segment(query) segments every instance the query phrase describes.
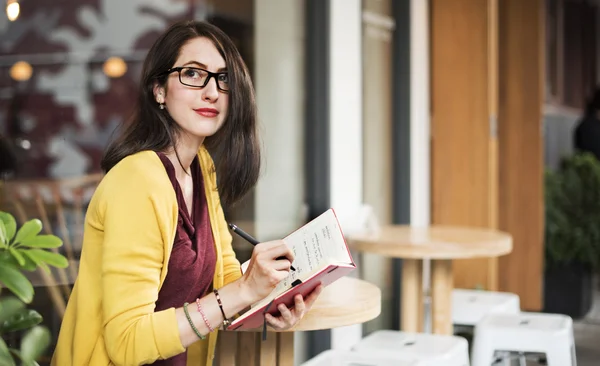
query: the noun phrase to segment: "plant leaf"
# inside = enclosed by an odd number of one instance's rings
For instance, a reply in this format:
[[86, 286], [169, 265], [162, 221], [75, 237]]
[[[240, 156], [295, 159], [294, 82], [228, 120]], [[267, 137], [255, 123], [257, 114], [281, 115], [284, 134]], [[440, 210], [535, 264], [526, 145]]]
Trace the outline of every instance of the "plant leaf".
[[54, 235], [38, 235], [21, 241], [21, 245], [24, 246], [34, 248], [56, 248], [62, 246], [63, 242], [60, 238]]
[[0, 333], [4, 333], [17, 331], [27, 329], [39, 324], [43, 321], [42, 317], [37, 311], [29, 309], [22, 309], [22, 310], [0, 325]]
[[41, 231], [42, 227], [42, 222], [38, 219], [33, 219], [26, 222], [18, 231], [15, 238], [15, 243], [19, 243], [32, 237], [35, 237]]
[[25, 303], [29, 303], [32, 301], [34, 292], [33, 287], [29, 280], [18, 270], [12, 266], [8, 265], [2, 265], [0, 268], [0, 281], [4, 286], [10, 290], [20, 299]]
[[34, 269], [34, 270], [38, 268], [38, 267], [43, 269], [46, 273], [50, 274], [51, 273], [50, 269], [46, 263], [34, 255], [30, 255], [30, 250], [24, 250], [21, 252], [24, 256], [29, 262], [33, 263]]
[[12, 356], [11, 355], [9, 350], [6, 344], [2, 338], [0, 338], [0, 365], [12, 366], [16, 365]]
[[49, 265], [59, 268], [66, 268], [68, 265], [68, 260], [63, 255], [40, 249], [30, 249], [28, 250], [23, 250], [23, 252], [27, 254], [32, 260], [39, 264], [39, 262], [43, 262]]
[[0, 300], [0, 325], [4, 323], [4, 322], [17, 314], [25, 308], [25, 304], [14, 296], [10, 296]]
[[10, 253], [15, 259], [21, 267], [25, 266], [26, 263], [25, 260], [23, 256], [17, 249], [11, 247], [8, 249]]
[[0, 211], [0, 221], [2, 221], [6, 230], [6, 234], [7, 242], [8, 244], [13, 237], [14, 237], [16, 230], [16, 222], [13, 216], [9, 213]]
[[[8, 250], [4, 251], [0, 251], [0, 266], [6, 265], [10, 265], [16, 268], [18, 268], [20, 265], [15, 258]], [[15, 250], [19, 251], [26, 263], [20, 267], [28, 271], [33, 271], [37, 269], [38, 265], [32, 260], [28, 257], [24, 251], [14, 248]]]
[[6, 230], [4, 222], [0, 220], [0, 248], [5, 248], [8, 246], [9, 242], [8, 238], [7, 237], [7, 230]]
[[23, 361], [31, 363], [31, 362], [36, 360], [39, 356], [43, 354], [46, 349], [49, 345], [51, 340], [51, 335], [48, 329], [44, 327], [40, 326], [36, 326], [26, 333], [22, 340], [21, 347], [21, 357]]

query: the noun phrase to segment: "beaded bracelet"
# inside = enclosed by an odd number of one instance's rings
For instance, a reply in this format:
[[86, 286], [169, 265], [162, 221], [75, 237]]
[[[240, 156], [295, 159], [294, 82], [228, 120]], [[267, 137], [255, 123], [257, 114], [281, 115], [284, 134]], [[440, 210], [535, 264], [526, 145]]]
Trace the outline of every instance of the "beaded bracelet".
[[188, 308], [189, 303], [185, 302], [183, 307], [184, 311], [184, 312], [189, 323], [195, 334], [201, 339], [205, 339], [206, 337], [200, 333], [196, 327], [195, 326], [189, 314], [188, 310], [187, 306]]
[[226, 329], [231, 323], [229, 319], [227, 319], [226, 315], [225, 315], [221, 300], [217, 289], [214, 289], [213, 291], [215, 295], [221, 312], [224, 319], [223, 322], [223, 328], [225, 328]]
[[214, 331], [214, 329], [210, 324], [201, 306], [199, 297], [196, 299], [197, 309], [198, 311], [201, 315], [203, 319], [205, 324], [211, 333], [212, 332]]

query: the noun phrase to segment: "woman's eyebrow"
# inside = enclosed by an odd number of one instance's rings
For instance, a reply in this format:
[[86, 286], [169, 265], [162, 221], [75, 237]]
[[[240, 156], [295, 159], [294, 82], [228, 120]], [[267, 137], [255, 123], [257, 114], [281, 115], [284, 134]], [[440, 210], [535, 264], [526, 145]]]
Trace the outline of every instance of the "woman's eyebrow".
[[[207, 69], [207, 66], [204, 64], [200, 62], [196, 61], [188, 61], [182, 66], [196, 65], [201, 68], [206, 69]], [[227, 68], [226, 67], [222, 67], [217, 70], [217, 72], [226, 72], [227, 70]]]

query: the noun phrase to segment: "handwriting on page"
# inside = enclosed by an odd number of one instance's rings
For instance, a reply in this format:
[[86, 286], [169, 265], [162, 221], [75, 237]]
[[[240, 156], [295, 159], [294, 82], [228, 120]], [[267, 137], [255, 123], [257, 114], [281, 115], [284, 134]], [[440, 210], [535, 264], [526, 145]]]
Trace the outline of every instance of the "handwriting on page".
[[285, 239], [286, 243], [291, 247], [295, 257], [294, 263], [295, 271], [290, 271], [289, 277], [280, 282], [274, 292], [279, 292], [289, 288], [294, 281], [299, 278], [302, 279], [302, 275], [313, 271], [321, 267], [328, 254], [327, 247], [333, 245], [329, 226], [332, 223], [325, 221], [313, 222]]

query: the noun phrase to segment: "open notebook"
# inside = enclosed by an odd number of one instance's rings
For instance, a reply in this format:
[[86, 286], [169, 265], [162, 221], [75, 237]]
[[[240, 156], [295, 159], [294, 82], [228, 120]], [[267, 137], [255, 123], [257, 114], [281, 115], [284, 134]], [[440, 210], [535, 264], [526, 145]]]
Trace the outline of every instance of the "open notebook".
[[[333, 208], [330, 209], [284, 238], [283, 240], [292, 250], [295, 256], [293, 264], [295, 271], [290, 271], [290, 275], [278, 284], [271, 294], [264, 299], [252, 305], [250, 309], [233, 321], [227, 329], [232, 330], [253, 329], [263, 326], [264, 314], [268, 312], [277, 317], [278, 313], [277, 307], [280, 303], [284, 303], [290, 308], [294, 303], [294, 296], [299, 293], [306, 296], [321, 283], [326, 286], [354, 270], [356, 266], [352, 258]], [[242, 272], [247, 268], [248, 262], [242, 264]]]

